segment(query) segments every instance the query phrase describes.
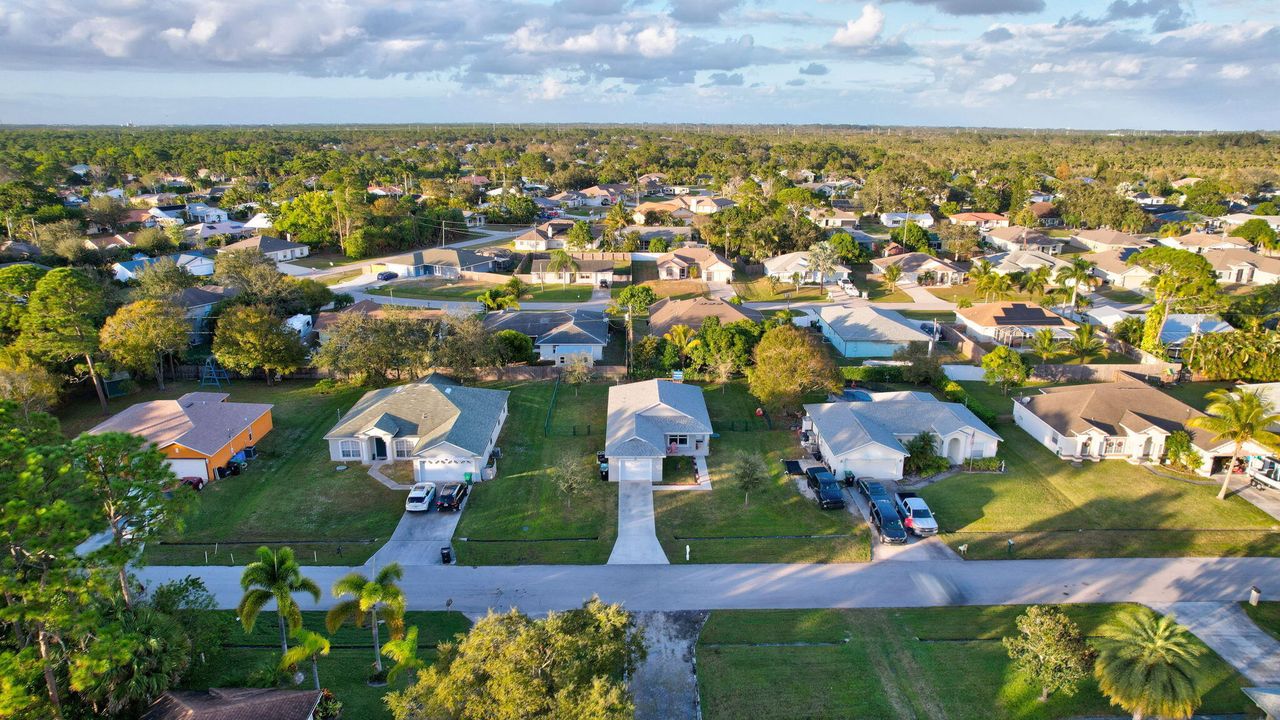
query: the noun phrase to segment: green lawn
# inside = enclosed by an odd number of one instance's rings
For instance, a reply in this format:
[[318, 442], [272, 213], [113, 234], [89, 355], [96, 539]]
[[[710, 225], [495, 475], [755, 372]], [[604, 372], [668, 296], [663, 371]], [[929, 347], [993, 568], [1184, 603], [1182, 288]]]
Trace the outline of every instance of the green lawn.
[[1183, 383], [1176, 386], [1160, 388], [1166, 393], [1198, 410], [1204, 411], [1210, 402], [1205, 397], [1214, 390], [1234, 387], [1236, 383], [1227, 381], [1219, 381], [1217, 382], [1203, 382]]
[[364, 274], [364, 270], [360, 269], [354, 269], [351, 270], [324, 276], [319, 280], [327, 286], [332, 286], [358, 277]]
[[1132, 304], [1137, 303], [1147, 302], [1149, 299], [1140, 293], [1133, 290], [1114, 288], [1106, 288], [1095, 291], [1097, 294], [1116, 302]]
[[[968, 299], [971, 303], [978, 304], [988, 302], [988, 298], [978, 294], [976, 283], [971, 282], [963, 285], [958, 285], [927, 288], [932, 294], [941, 299], [953, 302], [958, 302], [963, 299]], [[1002, 299], [1006, 300], [1038, 303], [1040, 298], [1031, 294], [1014, 290]]]
[[1280, 601], [1262, 601], [1255, 607], [1246, 602], [1240, 604], [1254, 623], [1280, 640]]
[[1009, 464], [1006, 474], [958, 474], [919, 491], [938, 516], [947, 543], [953, 546], [969, 544], [968, 558], [997, 559], [1008, 557], [1006, 541], [1015, 541], [1014, 558], [1090, 557], [1148, 557], [1280, 555], [1280, 524], [1241, 497], [1216, 501], [1216, 485], [1202, 485], [1165, 478], [1120, 460], [1085, 463], [1079, 469], [1060, 459], [1011, 423], [998, 423], [995, 429], [1004, 437], [998, 454]]
[[592, 286], [579, 284], [567, 285], [551, 283], [544, 286], [530, 285], [525, 294], [521, 296], [521, 301], [532, 302], [585, 302], [591, 298]]
[[[1071, 697], [1057, 695], [1040, 704], [1035, 681], [1013, 669], [999, 638], [1016, 633], [1015, 620], [1022, 606], [909, 609], [746, 611], [714, 611], [704, 627], [697, 647], [698, 679], [704, 717], [710, 720], [805, 718], [811, 720], [947, 717], [953, 720], [1038, 720], [1118, 714], [1090, 679]], [[1204, 667], [1208, 689], [1199, 711], [1209, 714], [1244, 713], [1252, 708], [1240, 689], [1248, 683], [1210, 649]], [[1128, 605], [1069, 605], [1062, 608], [1089, 636]]]
[[879, 302], [896, 302], [907, 303], [912, 302], [911, 296], [899, 289], [891, 289], [879, 276], [871, 277], [866, 270], [856, 270], [851, 273], [851, 281], [869, 300]]
[[[499, 287], [499, 284], [465, 280], [423, 280], [390, 284], [365, 290], [368, 294], [431, 300], [475, 301], [477, 297], [489, 290]], [[586, 285], [563, 285], [556, 282], [544, 286], [530, 285], [520, 300], [526, 302], [582, 302], [590, 299], [592, 288]]]
[[559, 388], [550, 426], [550, 437], [544, 436], [544, 424], [555, 384], [546, 381], [488, 385], [510, 391], [509, 415], [498, 443], [504, 454], [499, 461], [497, 479], [477, 484], [454, 536], [460, 564], [473, 565], [551, 564], [562, 563], [595, 564], [606, 562], [616, 536], [617, 506], [617, 485], [603, 482], [593, 484], [587, 493], [568, 502], [549, 475], [548, 469], [572, 457], [593, 457], [603, 447], [608, 383], [582, 385], [577, 392], [567, 385]]
[[[726, 430], [732, 421], [734, 427], [765, 427], [752, 414], [757, 403], [746, 391], [744, 382], [733, 382], [722, 392], [718, 385], [705, 388], [710, 418], [720, 437], [712, 439], [708, 463], [713, 488], [711, 492], [657, 492], [654, 499], [658, 536], [671, 563], [684, 562], [684, 545], [691, 545], [691, 563], [750, 562], [863, 562], [870, 559], [869, 536], [864, 526], [844, 511], [823, 511], [799, 493], [793, 481], [782, 472], [781, 459], [798, 457], [801, 448], [783, 420], [775, 421], [775, 430]], [[739, 451], [763, 453], [773, 477], [764, 487], [751, 493], [748, 505], [728, 474], [734, 454]]]
[[793, 283], [776, 281], [765, 276], [745, 282], [733, 282], [733, 288], [744, 302], [821, 302], [827, 300], [827, 294], [823, 287], [814, 285], [802, 285], [798, 291]]
[[290, 264], [308, 268], [321, 269], [346, 265], [360, 261], [360, 258], [351, 258], [341, 254], [331, 253], [316, 253], [303, 258], [289, 261]]
[[936, 319], [940, 323], [954, 323], [957, 319], [954, 311], [905, 310], [898, 310], [897, 312], [907, 318], [922, 321], [931, 321]]
[[[360, 389], [344, 389], [329, 393], [315, 390], [310, 382], [291, 381], [272, 386], [256, 380], [238, 380], [223, 390], [231, 394], [230, 401], [273, 403], [274, 430], [257, 445], [259, 454], [244, 473], [213, 482], [200, 493], [185, 520], [185, 531], [147, 546], [144, 559], [151, 564], [204, 564], [207, 550], [209, 564], [243, 564], [258, 545], [292, 545], [303, 563], [360, 564], [389, 537], [402, 514], [403, 494], [382, 487], [357, 464], [339, 473], [329, 458], [323, 435], [364, 391]], [[66, 433], [79, 433], [102, 419], [91, 400], [61, 409], [59, 413]], [[140, 401], [176, 397], [199, 388], [196, 382], [172, 383], [164, 393], [150, 390], [111, 402], [112, 413]]]
[[[303, 612], [303, 627], [330, 637], [332, 648], [329, 655], [319, 660], [319, 675], [322, 686], [330, 690], [344, 704], [343, 717], [377, 720], [392, 717], [381, 699], [385, 693], [408, 686], [409, 680], [407, 676], [386, 687], [370, 687], [366, 682], [373, 660], [372, 638], [368, 629], [346, 625], [331, 637], [324, 629], [324, 612]], [[246, 635], [236, 619], [233, 611], [217, 611], [229, 628], [227, 646], [204, 665], [198, 665], [180, 686], [186, 689], [246, 686], [251, 673], [261, 668], [274, 666], [280, 658], [278, 627], [275, 612], [263, 612], [259, 617], [252, 633]], [[430, 663], [436, 658], [435, 645], [469, 629], [470, 624], [465, 616], [456, 612], [407, 612], [406, 625], [419, 627], [419, 657]], [[302, 668], [306, 677], [299, 689], [313, 688], [309, 664]], [[385, 642], [387, 638], [385, 631], [381, 638]]]

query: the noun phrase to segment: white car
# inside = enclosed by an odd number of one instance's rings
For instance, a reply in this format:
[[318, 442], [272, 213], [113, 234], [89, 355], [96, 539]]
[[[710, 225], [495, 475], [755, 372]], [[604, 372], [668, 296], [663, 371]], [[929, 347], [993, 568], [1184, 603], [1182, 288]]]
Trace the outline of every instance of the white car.
[[434, 483], [427, 482], [415, 484], [410, 491], [405, 504], [406, 511], [428, 511], [432, 506], [432, 502], [435, 496], [436, 488]]

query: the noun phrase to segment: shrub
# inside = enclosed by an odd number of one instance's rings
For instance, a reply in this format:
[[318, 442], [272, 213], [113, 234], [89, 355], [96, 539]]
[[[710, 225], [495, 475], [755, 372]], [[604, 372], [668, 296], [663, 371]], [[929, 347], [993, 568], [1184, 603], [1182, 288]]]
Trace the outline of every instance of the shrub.
[[965, 468], [971, 471], [1000, 471], [1003, 461], [997, 457], [989, 457], [987, 458], [970, 458], [965, 461]]
[[335, 720], [340, 717], [343, 707], [343, 703], [335, 697], [331, 691], [324, 689], [320, 700], [315, 710], [314, 715], [315, 720]]
[[968, 395], [964, 388], [956, 382], [948, 379], [943, 385], [941, 389], [947, 400], [953, 402], [962, 402]]
[[840, 366], [840, 371], [844, 380], [859, 382], [882, 382], [886, 383], [903, 382], [903, 374], [901, 366]]

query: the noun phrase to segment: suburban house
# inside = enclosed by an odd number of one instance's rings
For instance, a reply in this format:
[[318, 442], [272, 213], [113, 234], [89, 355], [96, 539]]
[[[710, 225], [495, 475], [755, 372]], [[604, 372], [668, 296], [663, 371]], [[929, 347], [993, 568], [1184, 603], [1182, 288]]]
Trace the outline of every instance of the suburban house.
[[1031, 202], [1027, 207], [1032, 214], [1037, 219], [1038, 223], [1041, 227], [1061, 227], [1064, 223], [1060, 216], [1059, 212], [1054, 204], [1048, 201]]
[[132, 240], [135, 234], [131, 232], [121, 234], [107, 235], [85, 238], [84, 243], [85, 249], [91, 250], [106, 251], [120, 249], [126, 249], [133, 246]]
[[696, 330], [700, 329], [704, 321], [710, 317], [716, 317], [722, 325], [743, 320], [762, 323], [763, 317], [759, 311], [743, 306], [735, 305], [718, 298], [709, 298], [698, 297], [681, 300], [666, 298], [661, 300], [649, 307], [649, 334], [660, 337], [677, 325], [684, 325]]
[[695, 213], [679, 202], [678, 198], [664, 201], [649, 201], [640, 203], [633, 211], [632, 218], [637, 225], [643, 225], [646, 221], [648, 215], [654, 213], [667, 213], [672, 219], [683, 221], [689, 221], [693, 219]]
[[1003, 275], [1036, 270], [1040, 268], [1050, 268], [1051, 275], [1069, 264], [1055, 255], [1036, 250], [1015, 250], [988, 255], [983, 258], [991, 265], [992, 272]]
[[1016, 347], [1042, 329], [1050, 329], [1056, 338], [1066, 339], [1077, 325], [1037, 305], [1025, 302], [1002, 301], [978, 304], [968, 308], [959, 308], [955, 311], [958, 321], [964, 325], [965, 334], [981, 342], [992, 342]]
[[1248, 213], [1239, 212], [1237, 213], [1231, 213], [1218, 218], [1218, 222], [1225, 228], [1229, 230], [1240, 226], [1252, 220], [1262, 220], [1268, 224], [1273, 230], [1280, 232], [1280, 215], [1256, 215]]
[[225, 468], [232, 460], [254, 455], [254, 447], [273, 429], [271, 404], [227, 402], [228, 394], [211, 392], [190, 392], [174, 400], [156, 400], [134, 404], [89, 430], [90, 434], [122, 432], [140, 436], [153, 443], [166, 457], [166, 462], [179, 478], [196, 477], [208, 480], [218, 479], [218, 470]]
[[1146, 269], [1136, 265], [1130, 265], [1125, 260], [1137, 250], [1131, 249], [1118, 249], [1095, 253], [1084, 254], [1079, 256], [1095, 265], [1091, 273], [1113, 288], [1135, 289], [1143, 287], [1155, 275]]
[[1009, 218], [998, 213], [982, 212], [963, 212], [950, 216], [949, 219], [953, 224], [977, 227], [984, 230], [1000, 227], [1007, 227], [1011, 224]]
[[925, 392], [905, 391], [900, 392], [870, 393], [870, 401], [844, 401], [804, 405], [806, 414], [801, 427], [810, 432], [823, 458], [836, 476], [889, 480], [902, 480], [904, 460], [909, 456], [905, 445], [922, 432], [934, 436], [936, 450], [953, 464], [959, 464], [968, 459], [992, 457], [996, 455], [1001, 438], [966, 407], [958, 403], [942, 402]]
[[[1060, 458], [1071, 460], [1123, 459], [1132, 463], [1159, 462], [1164, 455], [1166, 441], [1173, 432], [1185, 429], [1204, 459], [1198, 473], [1207, 477], [1222, 470], [1232, 455], [1232, 442], [1216, 443], [1212, 432], [1185, 427], [1187, 420], [1204, 414], [1127, 373], [1121, 373], [1122, 379], [1114, 382], [1047, 388], [1014, 402], [1013, 416], [1015, 423]], [[1245, 445], [1245, 455], [1269, 455], [1270, 451], [1252, 442]]]
[[312, 720], [322, 696], [321, 690], [291, 690], [272, 688], [212, 688], [198, 691], [169, 690], [154, 701], [141, 717], [141, 720]]
[[114, 277], [117, 281], [124, 282], [137, 279], [138, 274], [147, 267], [165, 258], [172, 260], [179, 267], [196, 277], [205, 277], [212, 276], [214, 272], [214, 260], [198, 252], [183, 252], [175, 254], [154, 258], [138, 253], [131, 260], [114, 263], [112, 267]]
[[447, 312], [439, 309], [429, 309], [398, 305], [384, 305], [373, 300], [365, 299], [339, 310], [322, 312], [318, 313], [312, 327], [317, 335], [319, 342], [323, 344], [329, 340], [331, 330], [343, 315], [361, 315], [376, 319], [383, 319], [392, 316], [429, 320], [444, 320], [447, 316]]
[[197, 344], [204, 339], [206, 319], [211, 312], [215, 304], [238, 294], [238, 290], [234, 288], [212, 285], [202, 285], [183, 289], [175, 299], [175, 303], [185, 310], [185, 315], [192, 325], [190, 340], [192, 344]]
[[559, 193], [549, 196], [548, 199], [556, 203], [563, 208], [570, 209], [580, 207], [588, 202], [588, 197], [582, 193], [574, 190], [566, 190]]
[[186, 205], [185, 212], [188, 220], [193, 223], [224, 223], [229, 221], [229, 215], [225, 209], [209, 206], [203, 203], [191, 203]]
[[256, 250], [276, 262], [284, 262], [309, 256], [309, 246], [273, 236], [261, 235], [245, 239], [220, 248], [219, 252], [229, 252], [243, 250]]
[[1072, 236], [1073, 241], [1093, 252], [1104, 252], [1110, 250], [1134, 248], [1146, 248], [1152, 244], [1150, 239], [1127, 233], [1109, 229], [1078, 230]]
[[1235, 248], [1207, 250], [1203, 251], [1203, 255], [1213, 268], [1219, 281], [1226, 284], [1259, 285], [1271, 284], [1280, 279], [1280, 258], [1263, 255], [1248, 249]]
[[185, 240], [201, 248], [211, 238], [223, 236], [235, 238], [244, 237], [252, 234], [253, 230], [245, 227], [242, 223], [234, 221], [228, 221], [219, 223], [201, 223], [184, 227], [183, 232]]
[[1084, 311], [1088, 322], [1104, 327], [1109, 331], [1113, 329], [1115, 325], [1122, 321], [1131, 317], [1141, 317], [1141, 315], [1136, 315], [1125, 312], [1114, 306], [1096, 306]]
[[366, 192], [377, 197], [399, 197], [405, 194], [404, 190], [400, 187], [395, 185], [381, 185], [371, 184], [366, 187]]
[[517, 251], [545, 251], [565, 248], [565, 236], [575, 224], [574, 220], [562, 219], [555, 219], [544, 223], [516, 237], [514, 241], [514, 246]]
[[580, 194], [584, 199], [583, 204], [591, 206], [608, 206], [615, 205], [622, 201], [630, 188], [624, 184], [600, 184], [581, 190]]
[[545, 256], [532, 260], [530, 269], [531, 281], [535, 283], [553, 283], [584, 284], [599, 288], [602, 283], [611, 286], [614, 280], [614, 261], [609, 259], [591, 259], [575, 258], [577, 270], [559, 270], [553, 271], [548, 268], [551, 260]]
[[1005, 251], [1034, 250], [1050, 255], [1058, 255], [1065, 244], [1063, 240], [1051, 237], [1037, 229], [1018, 226], [1004, 226], [991, 229], [985, 232], [984, 238], [988, 244]]
[[564, 365], [575, 356], [586, 355], [593, 364], [602, 359], [604, 349], [609, 341], [609, 324], [604, 314], [598, 311], [576, 309], [568, 311], [509, 311], [489, 313], [484, 320], [486, 328], [495, 333], [506, 330], [513, 330], [529, 337], [540, 360], [553, 362], [557, 365]]
[[608, 460], [610, 479], [616, 481], [636, 481], [661, 482], [663, 477], [663, 459], [669, 455], [704, 456], [708, 454], [712, 428], [701, 387], [658, 379], [612, 386], [608, 393], [605, 455]]
[[1163, 245], [1198, 253], [1202, 253], [1208, 250], [1224, 250], [1239, 249], [1248, 250], [1253, 246], [1245, 239], [1222, 234], [1201, 232], [1191, 232], [1180, 236], [1159, 238], [1158, 242]]
[[882, 275], [889, 266], [898, 266], [902, 272], [899, 282], [938, 285], [951, 285], [964, 283], [968, 273], [958, 265], [950, 261], [918, 252], [910, 252], [904, 254], [872, 259], [871, 264], [875, 267], [878, 274]]
[[881, 213], [879, 216], [880, 223], [887, 228], [897, 228], [903, 226], [908, 222], [912, 222], [922, 227], [927, 228], [932, 227], [935, 223], [933, 216], [928, 213], [918, 213], [893, 212], [889, 213]]
[[619, 230], [619, 237], [634, 235], [638, 236], [638, 251], [648, 251], [652, 242], [656, 240], [662, 240], [670, 250], [670, 248], [682, 246], [688, 243], [696, 242], [697, 238], [696, 229], [690, 226], [657, 226], [629, 225]]
[[694, 215], [710, 215], [735, 205], [731, 199], [725, 197], [710, 195], [699, 195], [688, 194], [677, 196], [670, 201], [687, 210]]
[[395, 272], [401, 277], [430, 276], [448, 278], [459, 278], [463, 272], [491, 272], [494, 260], [467, 249], [435, 248], [416, 251], [384, 259], [370, 267], [376, 271], [384, 270]]
[[1166, 317], [1160, 332], [1160, 342], [1164, 345], [1167, 356], [1174, 361], [1180, 360], [1187, 344], [1194, 338], [1202, 335], [1234, 331], [1233, 327], [1214, 314], [1194, 313], [1171, 313]]
[[845, 357], [891, 357], [895, 351], [905, 348], [911, 342], [929, 342], [930, 336], [921, 330], [918, 323], [913, 323], [897, 312], [872, 306], [850, 307], [838, 305], [823, 305], [818, 310], [818, 323], [822, 333], [832, 344], [836, 351]]
[[266, 213], [262, 212], [258, 212], [244, 223], [244, 228], [258, 231], [273, 229], [273, 223], [270, 216]]
[[784, 282], [793, 282], [793, 277], [799, 275], [801, 283], [823, 284], [830, 281], [847, 279], [850, 271], [847, 267], [834, 263], [830, 272], [824, 274], [813, 270], [810, 266], [810, 253], [806, 251], [799, 251], [769, 258], [764, 261], [765, 273], [767, 277], [771, 277]]
[[809, 219], [815, 224], [824, 229], [834, 230], [845, 229], [855, 229], [859, 227], [861, 215], [857, 212], [823, 207], [811, 209], [808, 214]]
[[412, 463], [414, 482], [442, 482], [489, 479], [483, 475], [508, 412], [507, 404], [509, 392], [462, 386], [442, 376], [434, 374], [418, 382], [369, 391], [352, 407], [325, 436], [332, 461], [368, 464], [387, 461]]
[[159, 207], [152, 207], [146, 210], [147, 215], [147, 219], [143, 220], [143, 224], [149, 227], [159, 226], [163, 227], [178, 226], [184, 225], [185, 221], [180, 217], [165, 210]]
[[725, 259], [707, 248], [680, 248], [659, 256], [656, 261], [659, 278], [665, 280], [698, 278], [711, 282], [729, 283], [733, 278], [733, 266]]

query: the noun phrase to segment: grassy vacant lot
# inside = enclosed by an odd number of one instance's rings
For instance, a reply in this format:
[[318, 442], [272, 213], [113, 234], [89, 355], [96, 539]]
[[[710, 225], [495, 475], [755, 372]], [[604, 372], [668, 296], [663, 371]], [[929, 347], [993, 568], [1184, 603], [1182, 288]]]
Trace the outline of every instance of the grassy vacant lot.
[[899, 310], [898, 313], [909, 319], [924, 321], [929, 321], [936, 320], [940, 323], [954, 323], [956, 320], [955, 312], [950, 310], [942, 311], [920, 310]]
[[[383, 687], [371, 687], [365, 682], [373, 661], [372, 639], [368, 628], [356, 628], [349, 624], [330, 637], [332, 646], [330, 654], [319, 661], [319, 674], [322, 687], [329, 688], [344, 705], [343, 717], [373, 720], [392, 717], [382, 701], [383, 694], [400, 689], [409, 684], [407, 676], [400, 678], [397, 683]], [[263, 612], [258, 619], [253, 632], [246, 635], [236, 619], [233, 611], [217, 611], [230, 629], [226, 648], [205, 665], [197, 668], [183, 685], [184, 689], [203, 689], [211, 687], [241, 687], [246, 685], [249, 675], [260, 668], [274, 666], [280, 658], [277, 620], [274, 612]], [[406, 625], [419, 627], [419, 657], [430, 663], [436, 658], [436, 644], [468, 630], [470, 624], [465, 616], [456, 612], [407, 612]], [[303, 612], [304, 627], [327, 636], [324, 626], [324, 612]], [[312, 689], [311, 669], [308, 663], [303, 669], [307, 679], [297, 689]], [[383, 631], [381, 640], [386, 641], [387, 635]]]
[[[963, 285], [958, 285], [927, 288], [932, 294], [941, 299], [953, 302], [958, 302], [962, 299], [966, 299], [975, 304], [988, 302], [988, 298], [980, 295], [977, 290], [976, 283], [971, 282]], [[1039, 296], [1034, 296], [1029, 293], [1022, 292], [1015, 290], [1002, 299], [1039, 303]]]
[[[368, 294], [431, 300], [474, 301], [480, 294], [500, 286], [496, 284], [467, 280], [422, 280], [397, 283], [366, 290]], [[543, 286], [531, 285], [519, 300], [529, 302], [582, 302], [590, 299], [592, 288], [586, 285], [566, 285], [553, 283]]]
[[[704, 716], [709, 720], [792, 718], [820, 719], [947, 718], [954, 720], [1037, 720], [1118, 714], [1090, 679], [1072, 697], [1054, 696], [1040, 704], [1036, 682], [1014, 670], [999, 639], [1016, 632], [1015, 620], [1022, 606], [878, 610], [714, 611], [703, 629], [697, 649], [698, 676]], [[1251, 709], [1240, 688], [1248, 683], [1211, 650], [1204, 665], [1209, 688], [1199, 711], [1209, 714], [1243, 713]], [[1118, 605], [1063, 605], [1087, 636], [1128, 606]]]
[[[364, 391], [360, 389], [344, 389], [328, 393], [317, 391], [307, 382], [287, 382], [271, 387], [260, 381], [240, 380], [225, 388], [230, 401], [273, 403], [274, 430], [257, 445], [259, 455], [243, 474], [216, 481], [200, 492], [185, 521], [186, 531], [146, 547], [145, 561], [155, 564], [203, 564], [208, 550], [210, 564], [242, 564], [259, 544], [294, 546], [301, 561], [325, 564], [361, 563], [391, 534], [402, 513], [403, 494], [385, 488], [373, 479], [357, 464], [340, 473], [330, 461], [323, 435]], [[75, 434], [100, 421], [96, 403], [89, 401], [70, 406], [60, 413], [65, 433]], [[152, 390], [111, 401], [112, 413], [140, 401], [176, 397], [199, 388], [196, 382], [172, 383], [164, 393]]]
[[631, 266], [632, 278], [631, 283], [645, 285], [651, 287], [659, 299], [665, 298], [684, 299], [703, 296], [708, 293], [708, 287], [705, 281], [697, 279], [671, 280], [659, 280], [656, 263], [652, 262], [634, 262]]
[[878, 275], [872, 276], [865, 270], [853, 270], [850, 277], [854, 285], [870, 300], [880, 302], [895, 302], [908, 303], [912, 301], [912, 297], [900, 289], [891, 290], [886, 282]]
[[550, 381], [489, 384], [510, 391], [509, 415], [498, 443], [503, 452], [496, 479], [477, 484], [457, 529], [454, 543], [461, 565], [555, 564], [560, 563], [596, 564], [606, 562], [616, 536], [617, 487], [604, 481], [593, 485], [585, 495], [568, 500], [550, 476], [550, 469], [572, 458], [590, 457], [603, 448], [608, 384], [583, 384], [576, 393], [572, 387], [560, 386], [550, 424], [550, 436], [544, 436], [544, 425], [554, 386]]
[[1240, 604], [1254, 623], [1280, 640], [1280, 601], [1265, 601], [1254, 607], [1246, 602]]
[[1008, 462], [1006, 474], [959, 474], [920, 490], [937, 515], [949, 545], [969, 544], [969, 558], [996, 559], [1007, 557], [1006, 540], [1015, 540], [1015, 558], [1080, 557], [1150, 557], [1280, 555], [1280, 523], [1240, 497], [1215, 500], [1216, 485], [1192, 483], [1166, 478], [1122, 461], [1085, 462], [1079, 469], [1060, 459], [1011, 423], [999, 423], [995, 428], [1004, 438], [999, 455]]
[[[691, 563], [744, 562], [863, 562], [870, 559], [869, 536], [865, 528], [844, 511], [823, 511], [799, 493], [793, 481], [783, 473], [780, 460], [799, 456], [799, 444], [782, 419], [774, 419], [774, 429], [742, 430], [766, 427], [752, 415], [757, 403], [747, 392], [743, 382], [730, 383], [722, 392], [718, 385], [705, 388], [709, 414], [720, 437], [712, 440], [708, 464], [713, 486], [712, 492], [671, 491], [654, 493], [658, 537], [672, 563], [683, 562], [685, 544], [691, 545]], [[749, 504], [744, 505], [744, 496], [728, 473], [736, 451], [763, 453], [772, 475], [764, 487], [751, 494]]]
[[735, 282], [732, 287], [744, 302], [821, 302], [827, 300], [827, 294], [823, 286], [811, 285], [802, 285], [798, 291], [793, 283], [777, 281], [767, 277], [758, 277], [745, 282]]

